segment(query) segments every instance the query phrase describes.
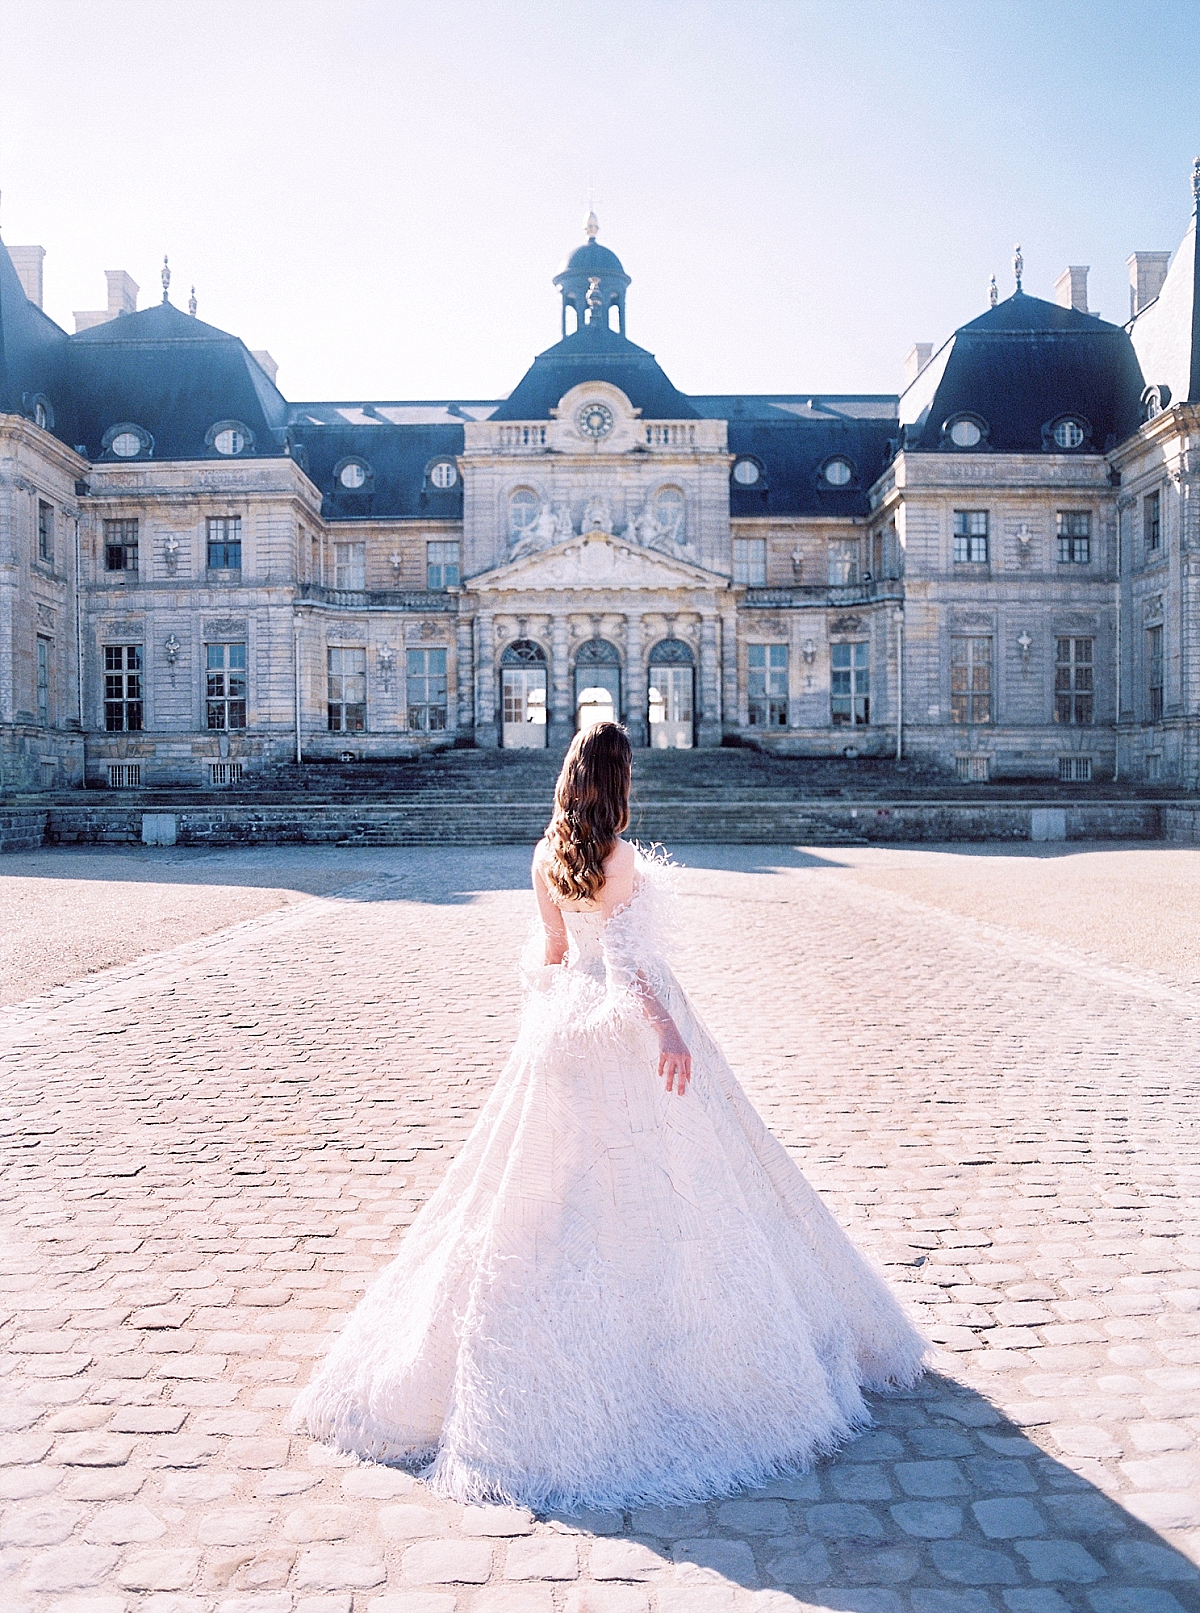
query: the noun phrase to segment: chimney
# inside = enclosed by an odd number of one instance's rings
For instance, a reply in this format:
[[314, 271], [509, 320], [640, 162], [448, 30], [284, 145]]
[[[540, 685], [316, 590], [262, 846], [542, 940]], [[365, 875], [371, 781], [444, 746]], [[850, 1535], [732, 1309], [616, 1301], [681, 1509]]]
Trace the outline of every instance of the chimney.
[[1055, 300], [1061, 306], [1072, 308], [1082, 313], [1088, 313], [1087, 279], [1090, 266], [1068, 266], [1055, 282]]
[[43, 264], [45, 249], [39, 245], [9, 247], [9, 255], [23, 287], [27, 299], [41, 310], [43, 306]]
[[108, 301], [107, 318], [111, 320], [122, 314], [135, 312], [137, 308], [137, 299], [139, 287], [125, 270], [105, 271], [108, 290]]
[[278, 364], [267, 350], [251, 350], [251, 355], [274, 385], [278, 370]]
[[1166, 277], [1171, 255], [1169, 252], [1134, 252], [1127, 260], [1130, 284], [1130, 318], [1134, 317], [1158, 296]]
[[108, 293], [106, 310], [74, 311], [76, 334], [112, 320], [122, 315], [135, 312], [137, 307], [138, 286], [125, 270], [105, 271]]
[[933, 344], [928, 342], [916, 342], [905, 356], [905, 382], [906, 386], [916, 379], [929, 362], [932, 354]]

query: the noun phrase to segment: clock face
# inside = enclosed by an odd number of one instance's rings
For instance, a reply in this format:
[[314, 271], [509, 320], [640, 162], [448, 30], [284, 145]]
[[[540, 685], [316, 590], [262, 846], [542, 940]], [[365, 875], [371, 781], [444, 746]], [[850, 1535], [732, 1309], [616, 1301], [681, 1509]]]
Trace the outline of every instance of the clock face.
[[591, 402], [584, 405], [577, 413], [576, 420], [579, 430], [583, 435], [596, 439], [605, 438], [612, 430], [615, 422], [612, 411], [602, 402]]

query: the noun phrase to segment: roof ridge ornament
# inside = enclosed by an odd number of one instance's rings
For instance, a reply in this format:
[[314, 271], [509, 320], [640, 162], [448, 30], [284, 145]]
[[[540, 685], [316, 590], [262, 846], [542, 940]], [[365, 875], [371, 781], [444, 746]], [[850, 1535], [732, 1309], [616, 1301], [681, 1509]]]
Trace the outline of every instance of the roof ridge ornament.
[[995, 274], [993, 273], [990, 279], [988, 292], [989, 296], [989, 303], [990, 307], [995, 308], [998, 303], [998, 289]]
[[188, 312], [191, 317], [195, 318], [197, 314], [197, 306], [198, 308], [194, 284], [191, 288], [191, 292], [188, 303]]
[[1017, 293], [1022, 293], [1022, 281], [1024, 265], [1020, 244], [1018, 243], [1014, 246], [1013, 269], [1015, 280], [1015, 288]]
[[1200, 209], [1200, 156], [1197, 156], [1194, 160], [1192, 167], [1192, 190], [1195, 206]]
[[163, 265], [161, 272], [161, 279], [163, 291], [162, 296], [162, 300], [163, 304], [167, 304], [169, 300], [169, 289], [171, 278], [171, 272], [169, 266], [167, 254], [164, 254]]

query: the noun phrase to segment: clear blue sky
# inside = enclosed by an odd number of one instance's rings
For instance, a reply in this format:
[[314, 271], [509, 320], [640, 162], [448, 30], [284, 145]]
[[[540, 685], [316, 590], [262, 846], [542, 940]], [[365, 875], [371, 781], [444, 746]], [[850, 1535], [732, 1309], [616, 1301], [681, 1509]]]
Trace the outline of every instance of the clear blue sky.
[[1013, 242], [1023, 244], [1027, 290], [1046, 297], [1067, 262], [1091, 264], [1091, 305], [1110, 319], [1128, 316], [1125, 258], [1134, 249], [1175, 249], [1190, 215], [1190, 160], [1200, 149], [1200, 7], [1195, 0], [888, 0], [419, 0], [204, 0], [0, 0], [0, 222], [6, 242], [46, 246], [46, 311], [73, 330], [72, 310], [104, 305], [104, 268], [127, 268], [142, 287], [141, 305], [158, 298], [161, 255], [169, 251], [179, 306], [194, 281], [203, 318], [273, 352], [290, 398], [487, 397], [507, 392], [559, 329], [552, 275], [578, 240], [592, 185], [602, 235], [631, 273], [628, 330], [686, 391], [895, 391], [912, 341], [935, 340], [985, 308], [989, 274], [1009, 294]]

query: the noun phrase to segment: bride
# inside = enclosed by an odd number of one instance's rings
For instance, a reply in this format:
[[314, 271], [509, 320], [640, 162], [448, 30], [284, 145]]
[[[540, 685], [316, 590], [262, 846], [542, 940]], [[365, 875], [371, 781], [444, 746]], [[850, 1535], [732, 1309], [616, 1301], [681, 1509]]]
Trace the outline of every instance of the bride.
[[920, 1375], [925, 1346], [882, 1280], [861, 1257], [752, 1106], [661, 954], [664, 869], [619, 837], [627, 825], [632, 753], [623, 728], [605, 721], [575, 736], [557, 782], [553, 818], [532, 862], [540, 925], [525, 972], [528, 993], [514, 1050], [462, 1151], [407, 1233], [401, 1250], [360, 1302], [295, 1408], [311, 1435], [367, 1459], [422, 1464], [432, 1488], [465, 1502], [496, 1500], [567, 1511], [707, 1499], [802, 1469], [870, 1420], [860, 1390], [909, 1385]]

